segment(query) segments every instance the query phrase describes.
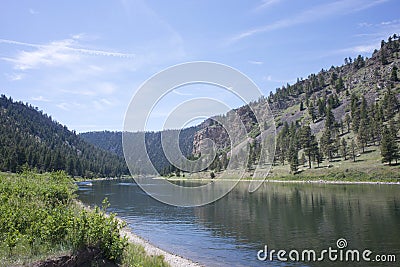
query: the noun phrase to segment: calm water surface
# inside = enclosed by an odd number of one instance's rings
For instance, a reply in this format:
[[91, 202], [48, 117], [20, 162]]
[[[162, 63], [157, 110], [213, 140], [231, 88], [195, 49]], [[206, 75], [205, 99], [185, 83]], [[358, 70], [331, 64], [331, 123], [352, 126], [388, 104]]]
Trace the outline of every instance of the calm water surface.
[[[344, 185], [322, 184], [289, 184], [265, 183], [256, 193], [248, 194], [248, 182], [240, 182], [233, 191], [218, 201], [203, 207], [191, 208], [182, 208], [170, 206], [159, 202], [148, 196], [131, 180], [96, 181], [90, 186], [80, 183], [78, 194], [81, 201], [91, 205], [101, 205], [102, 200], [107, 197], [111, 205], [109, 209], [128, 222], [134, 232], [163, 249], [209, 266], [400, 266], [400, 185]], [[336, 249], [336, 241], [340, 238], [346, 238], [349, 249], [370, 250], [375, 254], [396, 254], [397, 263], [365, 263], [324, 262], [310, 263], [267, 261], [257, 261], [257, 252], [266, 245], [271, 249], [298, 250], [313, 249], [318, 252], [329, 247]]]

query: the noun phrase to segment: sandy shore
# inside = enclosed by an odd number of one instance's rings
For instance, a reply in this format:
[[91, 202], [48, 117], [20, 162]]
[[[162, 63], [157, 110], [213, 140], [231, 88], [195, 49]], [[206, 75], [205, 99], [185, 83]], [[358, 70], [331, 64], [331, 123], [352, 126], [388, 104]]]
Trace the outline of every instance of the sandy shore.
[[190, 260], [163, 250], [150, 243], [132, 232], [130, 229], [124, 228], [126, 229], [123, 229], [121, 234], [124, 236], [128, 237], [129, 242], [143, 246], [145, 250], [148, 255], [160, 255], [164, 256], [164, 260], [173, 267], [196, 267], [205, 266], [198, 263], [194, 262]]

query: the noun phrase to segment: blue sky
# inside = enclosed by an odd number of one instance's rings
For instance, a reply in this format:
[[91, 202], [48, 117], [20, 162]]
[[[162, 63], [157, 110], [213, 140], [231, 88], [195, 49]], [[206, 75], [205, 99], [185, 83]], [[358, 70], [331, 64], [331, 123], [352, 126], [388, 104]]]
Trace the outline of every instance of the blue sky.
[[[228, 1], [199, 0], [195, 1], [44, 1], [11, 1], [2, 1], [0, 12], [0, 92], [17, 100], [28, 102], [49, 114], [58, 121], [79, 132], [99, 130], [122, 130], [125, 112], [134, 93], [145, 80], [166, 67], [189, 61], [213, 61], [229, 65], [241, 71], [254, 81], [265, 95], [286, 83], [294, 83], [298, 77], [306, 77], [332, 65], [341, 65], [345, 57], [355, 57], [359, 54], [370, 56], [373, 50], [380, 47], [380, 41], [395, 33], [400, 34], [400, 2], [396, 0], [350, 0], [328, 1], [308, 0], [302, 1], [282, 0]], [[191, 87], [187, 92], [183, 89], [174, 93], [157, 109], [158, 119], [164, 118], [183, 96], [196, 95], [196, 88]], [[234, 107], [241, 104], [220, 93], [220, 97]], [[160, 129], [160, 121], [155, 120], [148, 129]], [[208, 90], [213, 94], [212, 90], [199, 87], [202, 95]]]

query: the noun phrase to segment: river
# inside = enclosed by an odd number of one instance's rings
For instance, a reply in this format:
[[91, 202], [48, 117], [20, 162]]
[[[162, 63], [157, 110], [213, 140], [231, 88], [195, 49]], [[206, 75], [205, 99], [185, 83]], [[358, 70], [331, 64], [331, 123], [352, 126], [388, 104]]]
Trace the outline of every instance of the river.
[[[400, 185], [345, 184], [275, 183], [264, 183], [259, 190], [251, 194], [248, 191], [248, 182], [240, 182], [228, 195], [213, 203], [202, 207], [188, 208], [170, 206], [153, 199], [141, 190], [131, 178], [127, 180], [113, 180], [93, 181], [91, 186], [80, 183], [78, 192], [79, 198], [83, 203], [91, 205], [100, 205], [106, 196], [110, 203], [109, 211], [114, 212], [127, 222], [132, 231], [162, 249], [196, 261], [207, 266], [397, 266], [400, 261]], [[286, 250], [286, 259], [291, 250], [297, 250], [301, 254], [305, 250], [315, 250], [318, 258], [322, 250], [330, 248], [340, 250], [337, 246], [337, 239], [345, 239], [347, 246], [341, 249], [345, 254], [347, 250], [358, 250], [361, 254], [365, 249], [373, 252], [368, 258], [374, 262], [366, 262], [361, 258], [360, 262], [346, 262], [344, 258], [331, 261], [326, 254], [322, 262], [306, 261], [279, 261], [275, 252], [274, 258], [260, 261], [256, 254], [267, 246], [268, 250]], [[380, 259], [394, 254], [398, 263], [382, 262], [375, 262], [376, 256], [381, 254]]]

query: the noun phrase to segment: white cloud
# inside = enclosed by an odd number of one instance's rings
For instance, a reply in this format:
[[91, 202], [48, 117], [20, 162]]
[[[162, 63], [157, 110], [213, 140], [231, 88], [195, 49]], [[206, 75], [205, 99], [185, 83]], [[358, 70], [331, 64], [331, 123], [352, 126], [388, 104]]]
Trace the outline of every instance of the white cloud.
[[70, 94], [84, 96], [94, 96], [96, 93], [94, 91], [82, 89], [80, 90], [64, 89], [62, 89], [58, 91], [61, 91], [59, 92]]
[[67, 111], [71, 110], [70, 109], [69, 104], [64, 102], [62, 103], [56, 105], [56, 106], [61, 109]]
[[98, 84], [95, 88], [96, 92], [100, 93], [101, 94], [107, 94], [105, 95], [113, 94], [117, 89], [117, 88], [114, 84], [105, 82]]
[[369, 27], [373, 26], [373, 24], [365, 22], [358, 23], [358, 26], [361, 27]]
[[[60, 89], [59, 91], [63, 93], [82, 96], [91, 96], [106, 95], [110, 95], [116, 92], [118, 87], [114, 84], [109, 82], [104, 82], [102, 83], [97, 83], [88, 87], [86, 86], [86, 89], [78, 89], [80, 90], [74, 89]], [[82, 87], [85, 87], [85, 85], [82, 85]]]
[[113, 106], [114, 104], [114, 102], [104, 98], [103, 98], [99, 101], [102, 103], [109, 106]]
[[249, 60], [248, 63], [256, 65], [262, 65], [263, 63], [264, 62], [260, 61]]
[[30, 14], [33, 15], [39, 14], [39, 12], [38, 12], [32, 8], [30, 8], [29, 11]]
[[72, 102], [62, 102], [56, 105], [59, 108], [66, 111], [75, 110], [73, 111], [80, 110], [82, 113], [82, 110], [86, 109], [89, 107], [85, 104], [80, 103], [75, 101], [74, 101]]
[[94, 109], [99, 110], [103, 110], [111, 107], [115, 105], [115, 101], [109, 99], [103, 98], [99, 100], [93, 100], [92, 102]]
[[6, 77], [11, 81], [17, 81], [21, 80], [26, 76], [22, 73], [14, 73], [10, 74], [5, 74]]
[[371, 53], [377, 48], [378, 48], [376, 44], [371, 44], [373, 45], [361, 45], [355, 46], [341, 50], [342, 52], [359, 53]]
[[39, 97], [31, 97], [32, 102], [33, 101], [46, 102], [50, 102], [50, 100], [42, 96], [37, 96]]
[[57, 66], [79, 61], [81, 58], [81, 54], [95, 56], [105, 56], [125, 58], [133, 58], [134, 54], [115, 52], [100, 50], [80, 48], [77, 39], [82, 38], [75, 35], [74, 39], [67, 39], [56, 41], [54, 41], [44, 45], [28, 43], [4, 39], [0, 39], [0, 43], [7, 44], [30, 47], [35, 49], [32, 51], [20, 51], [17, 56], [13, 58], [1, 58], [4, 60], [14, 63], [14, 68], [22, 70], [38, 68], [42, 66]]
[[388, 21], [384, 21], [380, 23], [380, 24], [385, 26], [390, 25], [396, 24], [400, 22], [400, 20], [396, 19], [394, 20]]
[[283, 1], [281, 0], [264, 0], [262, 1], [261, 1], [260, 5], [259, 5], [254, 9], [257, 11], [268, 8], [269, 7], [279, 3]]
[[339, 1], [331, 2], [327, 4], [324, 4], [310, 8], [290, 17], [279, 20], [272, 23], [245, 31], [234, 36], [229, 39], [228, 44], [236, 42], [253, 35], [276, 30], [314, 21], [327, 18], [328, 17], [340, 14], [347, 14], [352, 13], [366, 9], [385, 2], [388, 0], [376, 0], [372, 1], [354, 0], [341, 0]]

